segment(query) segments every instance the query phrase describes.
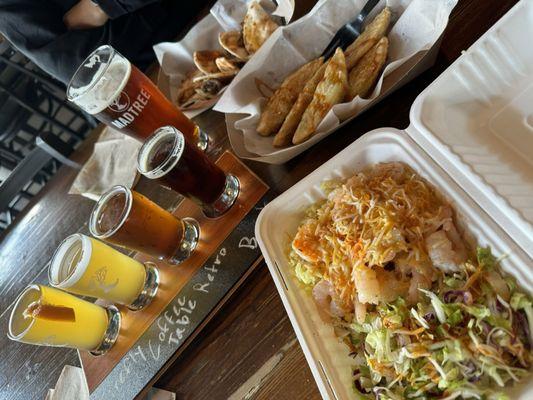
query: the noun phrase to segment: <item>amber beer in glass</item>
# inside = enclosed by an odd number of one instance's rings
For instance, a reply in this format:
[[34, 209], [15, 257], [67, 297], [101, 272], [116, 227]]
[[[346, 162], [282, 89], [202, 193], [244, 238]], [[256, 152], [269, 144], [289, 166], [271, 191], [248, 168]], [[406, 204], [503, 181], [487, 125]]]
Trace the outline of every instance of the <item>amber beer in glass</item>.
[[231, 174], [226, 174], [215, 164], [208, 159], [206, 155], [185, 140], [184, 136], [177, 128], [170, 126], [158, 128], [144, 143], [139, 152], [138, 159], [138, 169], [140, 173], [151, 179], [156, 179], [163, 185], [187, 197], [202, 207], [204, 214], [210, 218], [214, 218], [222, 215], [232, 206], [239, 194], [239, 180]]
[[208, 138], [201, 130], [164, 96], [154, 83], [124, 57], [110, 46], [106, 45], [98, 48], [85, 60], [75, 73], [67, 87], [67, 98], [85, 111], [92, 115], [105, 124], [137, 139], [143, 141], [161, 126], [170, 125], [178, 127], [189, 141], [203, 150], [207, 149]]
[[187, 259], [197, 245], [199, 233], [198, 223], [192, 218], [179, 219], [141, 194], [124, 186], [119, 185], [112, 188], [102, 196], [93, 209], [89, 224], [90, 231], [92, 235], [107, 242], [144, 253], [173, 264], [178, 264]]

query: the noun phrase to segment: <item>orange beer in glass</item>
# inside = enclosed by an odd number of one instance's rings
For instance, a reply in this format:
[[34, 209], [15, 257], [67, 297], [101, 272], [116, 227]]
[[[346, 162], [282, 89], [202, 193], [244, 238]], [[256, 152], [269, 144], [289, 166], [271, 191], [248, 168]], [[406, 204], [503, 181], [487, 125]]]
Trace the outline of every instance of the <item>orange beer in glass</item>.
[[107, 242], [144, 253], [173, 264], [178, 264], [187, 259], [198, 243], [199, 229], [197, 222], [191, 218], [179, 219], [143, 195], [124, 186], [119, 185], [112, 188], [102, 196], [93, 209], [89, 224], [90, 231], [92, 235]]
[[208, 137], [204, 132], [165, 97], [153, 82], [112, 47], [107, 44], [98, 48], [90, 54], [77, 70], [67, 86], [67, 98], [85, 111], [104, 123], [143, 142], [156, 129], [165, 125], [172, 125], [178, 127], [190, 142], [197, 145], [201, 150], [207, 149]]
[[118, 336], [120, 328], [120, 312], [112, 306], [106, 308], [79, 298], [57, 289], [40, 285], [30, 285], [20, 294], [15, 303], [10, 316], [8, 330], [8, 337], [13, 340], [25, 343], [61, 347], [67, 347], [90, 351], [96, 354], [101, 354], [111, 348]]

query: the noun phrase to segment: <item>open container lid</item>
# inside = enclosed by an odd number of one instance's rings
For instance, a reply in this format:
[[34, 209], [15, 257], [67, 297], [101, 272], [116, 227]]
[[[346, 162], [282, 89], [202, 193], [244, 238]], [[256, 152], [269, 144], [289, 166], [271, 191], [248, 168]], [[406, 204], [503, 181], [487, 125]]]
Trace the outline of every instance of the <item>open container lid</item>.
[[488, 31], [455, 62], [418, 96], [411, 109], [411, 124], [406, 131], [508, 234], [529, 256], [533, 259], [533, 51], [528, 50], [533, 33], [533, 1], [521, 1]]

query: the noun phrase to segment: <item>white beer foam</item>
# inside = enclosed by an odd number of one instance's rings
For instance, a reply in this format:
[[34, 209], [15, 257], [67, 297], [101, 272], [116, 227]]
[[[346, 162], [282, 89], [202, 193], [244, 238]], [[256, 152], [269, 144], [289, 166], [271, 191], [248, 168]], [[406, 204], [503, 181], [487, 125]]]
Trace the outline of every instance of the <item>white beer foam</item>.
[[[115, 56], [109, 65], [101, 64], [93, 79], [88, 85], [78, 88], [71, 87], [69, 93], [75, 103], [81, 108], [90, 114], [98, 114], [109, 106], [121, 93], [129, 79], [131, 72], [131, 65], [129, 61], [121, 57]], [[87, 63], [94, 62], [90, 59]], [[102, 72], [103, 68], [107, 70]]]
[[92, 251], [92, 243], [90, 238], [84, 235], [78, 233], [67, 237], [59, 246], [53, 256], [49, 268], [49, 279], [52, 286], [59, 288], [67, 288], [76, 284], [84, 274], [90, 262]]

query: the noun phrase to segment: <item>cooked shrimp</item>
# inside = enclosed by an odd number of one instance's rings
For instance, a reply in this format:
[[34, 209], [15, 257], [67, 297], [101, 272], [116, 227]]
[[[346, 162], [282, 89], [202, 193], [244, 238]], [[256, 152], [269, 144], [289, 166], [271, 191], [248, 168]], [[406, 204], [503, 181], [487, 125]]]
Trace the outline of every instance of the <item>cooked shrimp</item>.
[[362, 323], [365, 321], [367, 311], [367, 307], [365, 303], [361, 303], [358, 299], [356, 295], [354, 298], [354, 312], [357, 322]]
[[376, 277], [378, 281], [380, 290], [379, 300], [383, 302], [391, 302], [395, 300], [400, 296], [405, 297], [409, 288], [409, 280], [405, 279], [399, 278], [394, 271], [388, 271], [378, 267], [376, 269]]
[[362, 303], [378, 304], [381, 297], [380, 285], [376, 275], [376, 271], [373, 269], [362, 265], [358, 265], [353, 270], [353, 278], [357, 292], [358, 300]]
[[314, 287], [312, 291], [313, 297], [320, 310], [324, 312], [328, 315], [332, 315], [338, 317], [342, 317], [351, 310], [345, 310], [340, 306], [340, 302], [337, 298], [333, 285], [329, 281], [321, 280]]
[[410, 278], [402, 276], [401, 271], [388, 271], [378, 266], [371, 268], [362, 265], [354, 268], [353, 277], [357, 292], [357, 298], [358, 302], [363, 303], [377, 304], [380, 302], [390, 302], [396, 300], [399, 296], [406, 297], [409, 289]]
[[406, 294], [408, 303], [412, 304], [417, 302], [419, 298], [420, 292], [417, 288], [429, 289], [433, 281], [437, 279], [436, 269], [431, 265], [431, 261], [425, 257], [421, 257], [423, 259], [417, 260], [402, 258], [395, 260], [396, 269], [403, 279], [410, 283]]
[[315, 263], [319, 261], [321, 256], [319, 239], [316, 235], [317, 221], [310, 219], [301, 225], [292, 243], [293, 250], [303, 259], [308, 262]]
[[446, 272], [455, 272], [460, 270], [460, 266], [466, 259], [466, 258], [461, 250], [458, 252], [454, 247], [452, 242], [449, 238], [444, 230], [439, 230], [429, 235], [426, 239], [426, 248], [429, 256], [434, 266]]
[[468, 256], [466, 247], [463, 240], [460, 235], [451, 219], [443, 223], [443, 229], [446, 233], [447, 236], [453, 244], [454, 250], [456, 252], [458, 259], [461, 264], [467, 260]]
[[407, 300], [408, 304], [416, 304], [419, 300], [420, 293], [421, 293], [419, 289], [430, 289], [432, 283], [430, 278], [426, 275], [424, 275], [415, 270], [411, 279], [408, 291]]

